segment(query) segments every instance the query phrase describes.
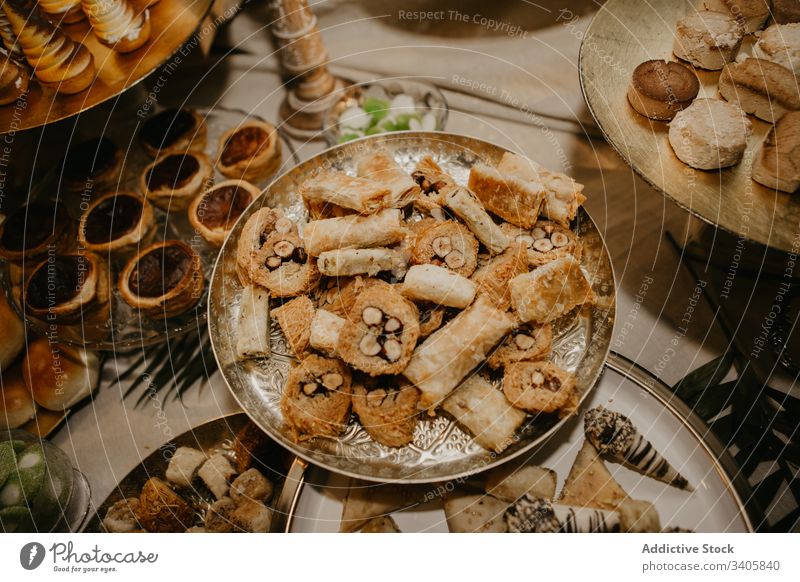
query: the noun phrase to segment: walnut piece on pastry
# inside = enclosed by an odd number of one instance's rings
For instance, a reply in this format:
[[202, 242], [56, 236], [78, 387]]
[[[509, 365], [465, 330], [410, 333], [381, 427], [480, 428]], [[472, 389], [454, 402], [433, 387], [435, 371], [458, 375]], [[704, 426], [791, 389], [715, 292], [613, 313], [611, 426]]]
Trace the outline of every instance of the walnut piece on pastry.
[[471, 168], [468, 185], [481, 201], [486, 209], [510, 223], [523, 228], [530, 228], [536, 223], [545, 194], [544, 186], [537, 180], [524, 180], [512, 174], [503, 174], [496, 169], [484, 164], [476, 164]]
[[552, 347], [552, 328], [551, 324], [538, 325], [527, 324], [516, 329], [509, 334], [492, 353], [487, 360], [487, 364], [493, 369], [499, 369], [519, 361], [536, 361], [545, 359], [550, 354]]
[[356, 172], [359, 177], [368, 179], [386, 186], [390, 191], [389, 208], [403, 208], [417, 198], [420, 192], [420, 188], [416, 181], [402, 169], [389, 151], [384, 148], [379, 148], [359, 157], [356, 161]]
[[528, 180], [541, 182], [545, 189], [545, 198], [541, 206], [540, 216], [551, 220], [565, 227], [569, 227], [569, 223], [576, 218], [578, 209], [587, 200], [583, 194], [584, 186], [565, 174], [548, 170], [534, 161], [519, 155], [507, 151], [496, 168], [502, 173], [518, 177], [523, 180]]
[[308, 181], [301, 187], [300, 192], [307, 204], [312, 203], [331, 204], [340, 207], [351, 209], [361, 214], [372, 214], [391, 205], [392, 194], [390, 189], [381, 183], [363, 178], [350, 176], [342, 172], [331, 172], [316, 177]]
[[500, 453], [513, 443], [515, 433], [522, 425], [526, 417], [526, 413], [512, 406], [500, 390], [494, 387], [489, 380], [480, 375], [476, 374], [467, 379], [447, 397], [442, 404], [442, 408], [451, 415], [471, 434], [479, 445], [488, 450]]
[[418, 390], [408, 383], [404, 378], [395, 376], [376, 378], [360, 375], [353, 380], [353, 410], [358, 416], [361, 424], [374, 440], [389, 447], [402, 447], [412, 442], [419, 415], [418, 404], [420, 395]]
[[275, 231], [286, 233], [298, 233], [297, 225], [283, 214], [282, 210], [262, 207], [247, 218], [240, 234], [236, 252], [237, 266], [237, 274], [242, 284], [246, 285], [251, 282], [250, 275], [251, 264], [255, 256], [266, 242], [269, 236]]
[[412, 253], [412, 263], [418, 265], [427, 263], [447, 268], [460, 275], [468, 277], [474, 272], [477, 264], [478, 242], [469, 230], [461, 224], [455, 221], [444, 221], [426, 228], [417, 236]]
[[435, 210], [440, 210], [445, 203], [443, 194], [446, 190], [454, 188], [457, 184], [451, 176], [443, 171], [441, 167], [429, 156], [425, 156], [417, 165], [411, 177], [420, 187], [419, 194], [413, 205], [421, 211], [430, 213]]
[[414, 350], [419, 334], [419, 317], [417, 308], [389, 284], [371, 287], [362, 292], [355, 303], [352, 312], [340, 331], [337, 346], [337, 351], [342, 359], [355, 368], [373, 376], [397, 374], [404, 370]]
[[270, 315], [278, 324], [295, 356], [302, 358], [307, 354], [310, 344], [311, 325], [315, 314], [315, 308], [311, 300], [306, 296], [301, 296], [285, 303], [279, 307], [271, 310]]
[[316, 265], [316, 261], [305, 252], [302, 239], [294, 232], [281, 233], [276, 229], [266, 240], [261, 248], [255, 255], [251, 261], [249, 275], [253, 282], [269, 290], [274, 297], [288, 297], [300, 295], [308, 292], [319, 280], [319, 272]]
[[594, 296], [589, 283], [581, 270], [580, 265], [573, 257], [567, 256], [548, 263], [528, 273], [520, 275], [511, 280], [509, 285], [512, 305], [520, 320], [524, 322], [548, 323], [567, 313], [576, 307], [591, 302]]
[[583, 252], [583, 246], [575, 233], [571, 230], [549, 220], [540, 220], [529, 230], [508, 224], [501, 225], [503, 229], [514, 243], [525, 245], [528, 252], [528, 266], [533, 267], [540, 267], [546, 263], [567, 255], [571, 255], [579, 261]]
[[528, 265], [526, 249], [522, 244], [514, 244], [501, 254], [493, 257], [473, 274], [471, 280], [478, 285], [478, 293], [486, 296], [499, 309], [507, 310], [511, 304], [511, 295], [510, 284], [512, 280], [528, 271]]
[[516, 362], [505, 367], [503, 379], [503, 392], [512, 405], [533, 414], [544, 413], [557, 413], [562, 417], [571, 414], [576, 408], [578, 404], [578, 397], [576, 389], [576, 383], [574, 375], [561, 369], [549, 362]]
[[352, 389], [350, 369], [339, 360], [310, 355], [289, 371], [281, 399], [281, 410], [288, 427], [297, 441], [307, 440], [316, 437], [336, 437], [345, 427], [349, 416]]

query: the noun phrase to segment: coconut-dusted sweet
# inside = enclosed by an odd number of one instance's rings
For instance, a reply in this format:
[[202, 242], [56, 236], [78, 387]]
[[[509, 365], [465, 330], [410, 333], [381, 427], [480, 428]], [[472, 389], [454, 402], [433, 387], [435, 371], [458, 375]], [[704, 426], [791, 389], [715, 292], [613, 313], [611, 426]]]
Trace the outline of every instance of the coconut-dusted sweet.
[[386, 284], [371, 287], [360, 294], [350, 315], [340, 331], [337, 346], [337, 351], [342, 359], [358, 370], [368, 373], [372, 376], [398, 374], [406, 367], [419, 337], [419, 315], [415, 306], [390, 285]]
[[252, 201], [256, 199], [261, 193], [260, 189], [243, 180], [227, 180], [213, 186], [195, 197], [189, 206], [188, 215], [190, 223], [205, 240], [215, 246], [221, 246], [236, 222]]
[[216, 164], [217, 169], [228, 178], [246, 180], [252, 182], [260, 182], [275, 173], [281, 164], [281, 145], [276, 128], [267, 122], [252, 120], [225, 132], [219, 140], [218, 153]]
[[135, 511], [136, 519], [146, 531], [154, 533], [161, 533], [182, 532], [192, 525], [194, 518], [194, 511], [187, 502], [163, 481], [156, 477], [151, 477], [142, 488], [139, 500], [139, 506]]
[[281, 410], [284, 420], [296, 441], [302, 441], [317, 437], [335, 437], [343, 430], [349, 417], [352, 390], [351, 381], [352, 377], [350, 369], [339, 360], [310, 355], [298, 363], [288, 374], [281, 399]]
[[153, 157], [158, 157], [161, 152], [169, 150], [184, 151], [188, 150], [202, 152], [205, 148], [207, 136], [207, 128], [204, 118], [196, 111], [185, 109], [166, 109], [148, 118], [143, 124], [139, 134], [140, 140], [145, 150]]
[[628, 101], [637, 112], [649, 118], [660, 120], [671, 120], [677, 112], [687, 107], [697, 97], [699, 90], [699, 81], [695, 73], [683, 64], [661, 60], [649, 60], [640, 64], [634, 70], [627, 94]]
[[187, 311], [195, 306], [203, 295], [204, 281], [200, 257], [194, 249], [184, 243], [174, 240], [168, 240], [151, 244], [129, 260], [119, 276], [118, 286], [122, 299], [132, 307], [151, 317], [173, 317]]
[[771, 26], [762, 33], [753, 48], [753, 57], [771, 61], [788, 69], [795, 75], [800, 74], [800, 23], [792, 23], [790, 24], [775, 24]]
[[164, 210], [173, 212], [187, 208], [194, 197], [200, 192], [209, 187], [213, 174], [213, 167], [207, 156], [201, 152], [170, 150], [165, 152], [143, 170], [140, 176], [139, 185], [140, 190], [151, 203]]
[[420, 395], [418, 390], [401, 377], [394, 376], [390, 377], [373, 378], [360, 374], [354, 381], [353, 398], [353, 410], [358, 416], [361, 424], [375, 441], [391, 447], [403, 447], [412, 441], [419, 416], [418, 405]]
[[796, 192], [800, 187], [800, 157], [797, 153], [800, 149], [800, 112], [791, 112], [784, 115], [768, 133], [754, 161], [752, 169], [752, 179], [767, 187], [786, 192]]
[[152, 206], [139, 195], [131, 192], [109, 192], [93, 200], [81, 217], [78, 232], [78, 242], [86, 249], [104, 256], [112, 256], [116, 258], [126, 258], [137, 252], [141, 247], [149, 244], [156, 230], [156, 225]]
[[240, 529], [234, 524], [232, 515], [236, 508], [236, 503], [229, 497], [222, 497], [211, 504], [206, 512], [204, 520], [204, 527], [205, 531], [213, 533], [228, 533]]
[[511, 404], [532, 414], [545, 413], [557, 413], [563, 417], [573, 412], [577, 405], [576, 381], [574, 375], [561, 369], [549, 362], [541, 361], [537, 362], [516, 362], [505, 367], [503, 382], [503, 391]]
[[715, 99], [697, 99], [686, 109], [678, 113], [670, 124], [669, 141], [677, 157], [683, 162], [697, 169], [708, 170], [724, 168], [737, 164], [742, 158], [752, 131], [751, 123], [744, 112], [737, 104]]
[[703, 0], [704, 7], [709, 10], [728, 14], [737, 20], [747, 34], [761, 30], [770, 14], [769, 0]]
[[690, 63], [696, 67], [711, 70], [719, 70], [727, 63], [734, 61], [738, 53], [745, 34], [744, 28], [732, 15], [714, 11], [703, 10], [691, 12], [677, 23], [673, 53], [679, 58]]
[[468, 278], [475, 270], [477, 264], [478, 242], [470, 231], [460, 223], [453, 221], [444, 221], [423, 231], [416, 239], [411, 261], [415, 264], [424, 264], [428, 263], [448, 268], [456, 273]]
[[774, 123], [788, 111], [800, 110], [800, 94], [795, 76], [783, 66], [763, 59], [747, 58], [739, 62], [731, 63], [725, 66], [719, 78], [719, 91], [721, 96], [728, 101], [739, 105], [744, 111], [770, 123]]

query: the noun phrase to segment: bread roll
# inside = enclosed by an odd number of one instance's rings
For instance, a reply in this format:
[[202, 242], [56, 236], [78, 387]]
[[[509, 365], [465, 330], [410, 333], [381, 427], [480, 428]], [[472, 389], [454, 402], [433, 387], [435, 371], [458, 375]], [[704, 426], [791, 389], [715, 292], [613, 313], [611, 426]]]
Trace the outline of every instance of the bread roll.
[[800, 75], [800, 23], [773, 25], [768, 28], [760, 35], [759, 39], [753, 47], [753, 57], [768, 60], [785, 67], [793, 72], [795, 76]]
[[36, 406], [23, 379], [21, 364], [4, 373], [2, 377], [2, 384], [0, 388], [0, 429], [13, 429], [21, 426], [34, 417]]
[[704, 0], [704, 7], [708, 10], [729, 14], [734, 17], [744, 29], [747, 34], [760, 30], [764, 25], [770, 13], [768, 0]]
[[788, 111], [800, 110], [800, 94], [797, 88], [797, 80], [789, 70], [782, 66], [767, 60], [747, 57], [744, 61], [727, 64], [719, 78], [719, 92], [727, 101], [738, 104], [746, 113], [750, 113], [763, 120], [772, 123], [779, 119]]
[[800, 22], [800, 2], [797, 0], [772, 0], [772, 13], [774, 21], [779, 24], [783, 24]]
[[768, 134], [753, 164], [752, 179], [767, 187], [787, 192], [793, 192], [800, 188], [800, 158], [797, 154], [800, 150], [800, 112], [790, 112], [780, 119]]
[[90, 394], [98, 384], [100, 363], [98, 355], [94, 352], [55, 343], [51, 344], [46, 338], [41, 338], [31, 343], [22, 365], [25, 382], [37, 404], [51, 410], [66, 410]]
[[714, 99], [696, 99], [690, 107], [678, 113], [670, 124], [669, 141], [676, 155], [680, 160], [694, 168], [706, 170], [723, 168], [737, 164], [741, 159], [746, 148], [747, 140], [752, 133], [751, 124], [743, 110], [736, 104]]
[[673, 50], [675, 56], [690, 63], [696, 67], [712, 70], [719, 70], [727, 63], [735, 60], [744, 36], [744, 28], [731, 15], [718, 12], [706, 11], [691, 12], [677, 23], [675, 39]]
[[25, 327], [23, 323], [7, 302], [6, 296], [0, 292], [0, 327], [3, 331], [3, 340], [0, 344], [0, 373], [3, 373], [6, 369], [15, 359], [23, 349], [25, 344]]

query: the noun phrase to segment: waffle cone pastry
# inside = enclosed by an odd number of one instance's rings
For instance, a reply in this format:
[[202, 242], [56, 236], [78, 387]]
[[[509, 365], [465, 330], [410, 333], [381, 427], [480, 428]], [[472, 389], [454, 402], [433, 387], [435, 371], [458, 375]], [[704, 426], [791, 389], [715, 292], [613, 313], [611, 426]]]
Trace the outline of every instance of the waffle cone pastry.
[[127, 0], [81, 0], [81, 4], [91, 24], [94, 34], [105, 45], [121, 53], [131, 52], [139, 48], [149, 40], [151, 29], [149, 11], [145, 10], [140, 12]]
[[94, 60], [90, 51], [82, 44], [74, 41], [45, 19], [38, 7], [29, 0], [7, 0], [1, 5], [6, 15], [29, 64], [33, 67], [36, 78], [43, 86], [51, 88], [59, 93], [70, 94], [78, 93], [86, 89], [93, 82], [95, 74]]
[[16, 36], [13, 31], [10, 23], [3, 9], [0, 7], [0, 44], [9, 54], [14, 60], [20, 61], [24, 61], [24, 55], [17, 41]]
[[59, 25], [73, 24], [84, 20], [86, 16], [81, 5], [81, 0], [37, 0], [38, 4], [51, 21]]
[[15, 102], [27, 92], [29, 84], [29, 77], [27, 71], [4, 53], [0, 53], [0, 106], [9, 104]]
[[587, 438], [601, 454], [631, 469], [680, 489], [692, 490], [686, 478], [676, 471], [670, 464], [640, 432], [627, 417], [618, 413], [599, 406], [585, 413], [584, 428]]

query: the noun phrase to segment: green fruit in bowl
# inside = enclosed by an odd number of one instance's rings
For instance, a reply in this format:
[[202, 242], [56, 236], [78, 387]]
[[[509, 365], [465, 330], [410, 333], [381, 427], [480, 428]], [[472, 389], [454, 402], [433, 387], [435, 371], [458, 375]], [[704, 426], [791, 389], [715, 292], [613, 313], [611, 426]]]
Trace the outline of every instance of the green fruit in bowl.
[[24, 443], [21, 441], [4, 441], [0, 443], [0, 491], [10, 475], [16, 471], [16, 453], [24, 447]]
[[0, 510], [0, 529], [6, 533], [25, 532], [37, 531], [31, 519], [30, 512], [24, 507], [7, 507]]

